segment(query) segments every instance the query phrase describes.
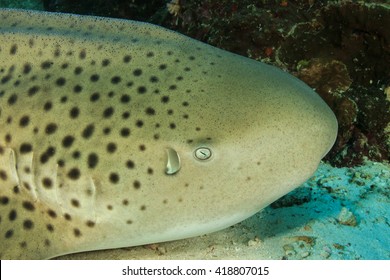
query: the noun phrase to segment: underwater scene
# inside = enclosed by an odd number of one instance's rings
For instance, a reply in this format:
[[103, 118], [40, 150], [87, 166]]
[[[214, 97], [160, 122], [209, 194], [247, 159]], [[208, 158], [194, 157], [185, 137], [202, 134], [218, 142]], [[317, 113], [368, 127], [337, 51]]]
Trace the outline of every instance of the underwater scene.
[[146, 259], [163, 260], [186, 259], [216, 260], [225, 259], [299, 260], [390, 260], [390, 0], [149, 0], [78, 1], [66, 0], [0, 1], [0, 259]]

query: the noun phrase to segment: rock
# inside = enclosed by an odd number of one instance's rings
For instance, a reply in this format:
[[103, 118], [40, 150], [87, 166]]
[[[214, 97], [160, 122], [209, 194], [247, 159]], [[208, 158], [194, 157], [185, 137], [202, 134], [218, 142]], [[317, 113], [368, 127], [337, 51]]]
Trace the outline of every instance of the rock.
[[343, 225], [352, 226], [356, 226], [357, 224], [357, 220], [354, 214], [345, 207], [343, 207], [340, 212], [337, 219], [338, 223]]

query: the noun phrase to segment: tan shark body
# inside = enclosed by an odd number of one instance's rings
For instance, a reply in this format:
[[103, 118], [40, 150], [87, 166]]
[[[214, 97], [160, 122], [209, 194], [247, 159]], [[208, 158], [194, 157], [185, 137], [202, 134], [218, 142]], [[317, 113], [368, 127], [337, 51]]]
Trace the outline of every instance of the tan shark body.
[[337, 131], [337, 122], [333, 113], [317, 94], [296, 78], [274, 67], [223, 51], [157, 26], [131, 21], [73, 15], [15, 10], [0, 10], [0, 256], [4, 259], [47, 258], [74, 252], [131, 246], [190, 237], [224, 228], [245, 219], [296, 187], [309, 178], [334, 142]]

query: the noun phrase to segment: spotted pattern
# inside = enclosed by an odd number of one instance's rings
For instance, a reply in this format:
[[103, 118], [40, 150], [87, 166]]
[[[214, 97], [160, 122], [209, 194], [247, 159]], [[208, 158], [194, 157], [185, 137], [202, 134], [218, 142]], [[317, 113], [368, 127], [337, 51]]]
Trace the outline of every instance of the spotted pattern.
[[[120, 36], [110, 39], [93, 24], [86, 30], [71, 27], [72, 32], [81, 32], [85, 45], [79, 43], [81, 39], [72, 38], [54, 22], [43, 31], [57, 35], [45, 42], [33, 32], [41, 23], [22, 28], [32, 35], [16, 40], [5, 40], [0, 49], [0, 59], [6, 54], [10, 59], [0, 66], [0, 101], [3, 105], [0, 112], [0, 157], [5, 153], [3, 147], [11, 147], [16, 154], [20, 183], [15, 184], [13, 176], [7, 167], [0, 164], [0, 182], [10, 186], [11, 195], [0, 190], [0, 233], [6, 242], [27, 252], [33, 252], [33, 248], [52, 248], [59, 232], [69, 238], [81, 240], [102, 230], [95, 213], [108, 212], [128, 227], [133, 227], [138, 223], [137, 216], [152, 210], [153, 206], [138, 200], [138, 196], [156, 187], [150, 183], [165, 175], [163, 167], [149, 160], [164, 156], [164, 145], [160, 146], [159, 142], [175, 139], [181, 143], [189, 144], [188, 139], [208, 138], [204, 134], [194, 135], [203, 126], [190, 120], [197, 118], [192, 107], [197, 93], [203, 90], [197, 84], [202, 75], [206, 78], [210, 74], [203, 74], [202, 61], [210, 68], [210, 61], [217, 66], [218, 57], [204, 56], [202, 48], [192, 48], [190, 56], [182, 54], [176, 46], [167, 50], [162, 40], [139, 38], [124, 25], [119, 29], [121, 34], [134, 34], [122, 42]], [[96, 34], [108, 43], [91, 47], [88, 42]], [[152, 40], [146, 50], [140, 48], [146, 40]], [[111, 40], [121, 45], [111, 50]], [[167, 199], [160, 199], [159, 205], [167, 205]], [[168, 188], [167, 184], [158, 187]], [[0, 14], [0, 22], [4, 21]]]

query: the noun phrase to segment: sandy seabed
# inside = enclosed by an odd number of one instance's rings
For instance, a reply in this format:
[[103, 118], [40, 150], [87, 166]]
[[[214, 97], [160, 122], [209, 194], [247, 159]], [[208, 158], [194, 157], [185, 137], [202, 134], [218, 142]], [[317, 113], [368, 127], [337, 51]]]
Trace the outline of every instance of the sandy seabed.
[[187, 239], [135, 247], [80, 253], [59, 257], [58, 259], [152, 259], [158, 260], [169, 259], [265, 259], [277, 260], [284, 259], [331, 259], [335, 260], [344, 259], [360, 259], [369, 260], [373, 259], [390, 260], [390, 165], [373, 162], [367, 162], [363, 166], [352, 168], [335, 168], [322, 163], [312, 178], [295, 190], [255, 215], [240, 223], [218, 232]]

